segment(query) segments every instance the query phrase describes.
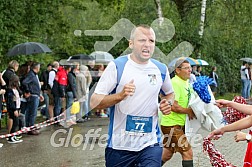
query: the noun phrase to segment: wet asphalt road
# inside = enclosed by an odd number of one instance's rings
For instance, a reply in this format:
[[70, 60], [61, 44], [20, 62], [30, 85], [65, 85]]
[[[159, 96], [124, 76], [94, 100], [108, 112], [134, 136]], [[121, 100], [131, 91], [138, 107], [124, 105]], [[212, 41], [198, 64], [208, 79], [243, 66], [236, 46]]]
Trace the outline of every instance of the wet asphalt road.
[[[45, 167], [49, 166], [54, 167], [65, 167], [98, 166], [96, 167], [104, 166], [104, 158], [105, 140], [98, 143], [90, 137], [89, 139], [85, 139], [85, 135], [90, 129], [90, 133], [97, 131], [101, 135], [107, 133], [108, 118], [94, 118], [90, 120], [90, 121], [75, 125], [68, 128], [64, 128], [60, 126], [56, 126], [52, 125], [41, 129], [41, 134], [37, 136], [32, 136], [23, 134], [23, 142], [15, 144], [9, 144], [5, 139], [1, 139], [0, 142], [4, 144], [2, 148], [0, 148], [1, 157], [0, 160], [0, 167]], [[0, 134], [3, 134], [7, 129], [2, 129]]]
[[[32, 136], [23, 134], [23, 142], [16, 144], [10, 144], [4, 139], [0, 139], [0, 143], [4, 144], [0, 151], [1, 156], [0, 161], [0, 167], [67, 167], [101, 167], [105, 166], [104, 153], [106, 142], [107, 132], [109, 120], [108, 118], [96, 118], [96, 117], [86, 122], [72, 126], [69, 128], [64, 128], [60, 126], [56, 126], [52, 125], [41, 129], [41, 134], [37, 136]], [[229, 162], [231, 162], [238, 167], [242, 166], [243, 159], [246, 147], [246, 143], [244, 142], [235, 143], [233, 137], [235, 133], [227, 133], [220, 140], [213, 142], [216, 144], [216, 148], [222, 153]], [[202, 151], [202, 140], [198, 140], [195, 147], [193, 147], [194, 155], [194, 167], [212, 167], [206, 155]], [[181, 167], [181, 158], [179, 154], [175, 154], [171, 160], [171, 161], [164, 165], [166, 167]], [[199, 130], [203, 137], [210, 133], [203, 130]], [[93, 138], [91, 135], [97, 132], [99, 140]], [[6, 133], [6, 129], [1, 129], [0, 134]], [[90, 133], [89, 137], [86, 136]]]

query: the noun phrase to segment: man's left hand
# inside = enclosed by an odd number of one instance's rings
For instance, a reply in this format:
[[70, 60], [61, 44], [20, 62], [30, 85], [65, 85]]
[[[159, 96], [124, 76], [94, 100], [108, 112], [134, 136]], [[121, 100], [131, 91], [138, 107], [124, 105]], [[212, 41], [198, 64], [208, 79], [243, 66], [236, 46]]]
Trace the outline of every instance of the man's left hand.
[[187, 112], [189, 119], [189, 120], [193, 120], [194, 118], [197, 119], [197, 118], [192, 109], [190, 108], [188, 108], [188, 114]]

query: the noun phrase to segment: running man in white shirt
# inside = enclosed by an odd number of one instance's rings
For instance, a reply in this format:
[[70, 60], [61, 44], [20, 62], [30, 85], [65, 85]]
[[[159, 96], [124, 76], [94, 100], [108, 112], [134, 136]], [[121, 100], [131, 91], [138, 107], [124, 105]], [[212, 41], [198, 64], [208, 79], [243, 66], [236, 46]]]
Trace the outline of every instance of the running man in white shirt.
[[[160, 167], [161, 165], [162, 147], [160, 146], [161, 140], [161, 135], [158, 124], [158, 107], [160, 108], [163, 114], [169, 114], [171, 110], [171, 106], [174, 98], [173, 91], [167, 66], [151, 58], [154, 51], [156, 38], [153, 29], [145, 25], [140, 25], [132, 30], [129, 42], [129, 46], [132, 50], [131, 54], [119, 57], [114, 61], [109, 64], [103, 73], [91, 98], [91, 108], [101, 109], [111, 107], [108, 145], [105, 151], [106, 166], [109, 167], [119, 166], [123, 167], [128, 166], [143, 166]], [[159, 107], [158, 105], [158, 96], [161, 94], [162, 99]]]

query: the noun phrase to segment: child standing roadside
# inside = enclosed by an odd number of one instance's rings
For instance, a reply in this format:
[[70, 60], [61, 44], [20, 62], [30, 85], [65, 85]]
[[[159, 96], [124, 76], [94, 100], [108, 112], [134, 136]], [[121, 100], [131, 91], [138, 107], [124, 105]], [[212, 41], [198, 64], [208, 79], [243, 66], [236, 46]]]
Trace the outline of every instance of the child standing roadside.
[[[18, 76], [17, 75], [13, 75], [10, 79], [8, 88], [7, 89], [5, 96], [6, 96], [7, 112], [8, 110], [9, 119], [13, 121], [12, 127], [9, 127], [8, 129], [9, 133], [15, 133], [18, 128], [18, 124], [19, 120], [18, 120], [20, 105], [21, 104], [20, 97], [19, 80]], [[8, 143], [19, 143], [23, 141], [23, 140], [17, 138], [17, 136], [12, 136], [7, 139]]]

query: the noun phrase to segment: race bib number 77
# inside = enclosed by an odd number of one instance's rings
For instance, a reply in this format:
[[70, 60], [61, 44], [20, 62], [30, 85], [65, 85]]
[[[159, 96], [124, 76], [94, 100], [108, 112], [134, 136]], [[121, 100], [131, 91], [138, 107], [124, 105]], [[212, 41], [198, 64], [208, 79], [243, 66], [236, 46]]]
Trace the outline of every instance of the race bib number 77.
[[151, 117], [145, 117], [137, 116], [127, 115], [126, 128], [126, 132], [133, 133], [151, 133], [152, 131], [152, 124], [153, 118]]

